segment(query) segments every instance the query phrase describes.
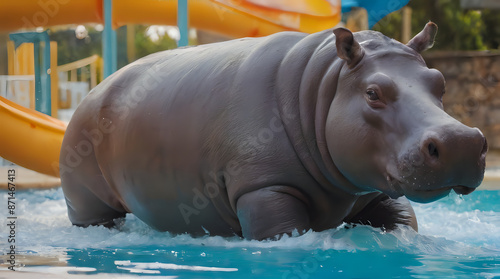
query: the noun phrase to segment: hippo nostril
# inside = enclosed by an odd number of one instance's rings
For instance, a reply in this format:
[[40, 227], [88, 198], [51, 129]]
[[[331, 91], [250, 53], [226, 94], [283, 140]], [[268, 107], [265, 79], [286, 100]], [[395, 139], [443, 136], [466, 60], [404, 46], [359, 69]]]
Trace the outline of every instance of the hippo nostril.
[[428, 145], [428, 151], [430, 156], [436, 158], [436, 159], [440, 157], [439, 156], [438, 150], [436, 146], [433, 142], [430, 142]]

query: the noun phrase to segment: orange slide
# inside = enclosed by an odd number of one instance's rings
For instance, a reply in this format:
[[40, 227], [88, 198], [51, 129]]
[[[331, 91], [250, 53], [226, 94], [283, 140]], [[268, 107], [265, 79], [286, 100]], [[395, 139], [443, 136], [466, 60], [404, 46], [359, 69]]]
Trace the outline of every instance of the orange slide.
[[[341, 11], [340, 0], [310, 0], [298, 1], [276, 0], [188, 0], [189, 26], [204, 30], [212, 31], [234, 37], [259, 36], [269, 35], [276, 32], [288, 30], [293, 30], [311, 33], [334, 27], [340, 21]], [[9, 31], [25, 28], [43, 27], [66, 24], [103, 23], [103, 0], [17, 0], [15, 1], [0, 1], [0, 31]], [[177, 0], [114, 0], [113, 5], [113, 22], [114, 28], [127, 24], [142, 24], [177, 25]]]
[[65, 123], [57, 119], [36, 111], [23, 107], [0, 96], [0, 131], [3, 131], [0, 141], [0, 155], [4, 158], [19, 165], [38, 172], [58, 177], [59, 173], [58, 165], [61, 146], [66, 127]]

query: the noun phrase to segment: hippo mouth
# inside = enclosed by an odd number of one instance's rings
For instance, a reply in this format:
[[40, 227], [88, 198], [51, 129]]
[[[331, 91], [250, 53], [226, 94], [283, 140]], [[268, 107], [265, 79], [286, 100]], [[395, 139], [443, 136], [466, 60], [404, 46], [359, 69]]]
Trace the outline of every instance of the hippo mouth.
[[448, 192], [452, 190], [457, 194], [462, 195], [467, 195], [471, 193], [476, 189], [474, 188], [466, 186], [458, 185], [456, 186], [448, 186], [440, 188], [435, 189], [423, 190], [414, 190], [417, 192], [425, 192], [429, 193], [440, 192]]
[[467, 195], [473, 192], [476, 189], [468, 186], [456, 185], [458, 186], [447, 186], [434, 189], [417, 189], [406, 191], [403, 190], [405, 196], [411, 200], [418, 202], [424, 203], [431, 202], [446, 196], [453, 190], [456, 194], [461, 195]]
[[393, 198], [398, 197], [404, 195], [410, 199], [419, 202], [426, 202], [441, 198], [446, 195], [452, 190], [457, 194], [462, 195], [467, 195], [473, 192], [477, 188], [462, 185], [446, 186], [439, 187], [428, 189], [407, 189], [404, 182], [394, 178], [395, 177], [387, 173], [386, 179], [390, 186], [390, 193], [386, 193]]
[[473, 188], [465, 186], [457, 185], [459, 186], [452, 187], [456, 194], [463, 195], [467, 195], [471, 193], [476, 189], [474, 188]]

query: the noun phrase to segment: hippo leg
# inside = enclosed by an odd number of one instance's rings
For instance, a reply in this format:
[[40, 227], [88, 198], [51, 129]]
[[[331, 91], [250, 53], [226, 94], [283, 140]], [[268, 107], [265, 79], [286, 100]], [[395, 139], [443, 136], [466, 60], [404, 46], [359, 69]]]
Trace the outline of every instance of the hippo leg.
[[[63, 181], [63, 187], [66, 199], [68, 210], [68, 215], [70, 220], [74, 225], [79, 226], [86, 227], [90, 225], [102, 225], [106, 227], [111, 227], [115, 226], [115, 219], [121, 218], [125, 217], [126, 212], [117, 210], [111, 207], [100, 199], [94, 193], [90, 191], [87, 185], [75, 177], [66, 177]], [[92, 183], [92, 187], [109, 187], [101, 174], [97, 176], [89, 177], [86, 182]]]
[[285, 234], [289, 234], [296, 230], [301, 233], [310, 228], [308, 211], [304, 196], [297, 190], [293, 188], [284, 186], [271, 186], [247, 193], [241, 196], [237, 202], [237, 213], [242, 229], [242, 234], [244, 238], [261, 240], [275, 237], [279, 237]]
[[410, 226], [416, 231], [418, 231], [418, 226], [416, 217], [413, 209], [407, 198], [403, 196], [396, 199], [391, 198], [385, 194], [376, 193], [374, 198], [373, 195], [367, 195], [367, 199], [372, 199], [367, 201], [362, 199], [359, 203], [363, 204], [367, 204], [354, 215], [345, 219], [346, 223], [369, 225], [379, 228], [383, 228], [388, 230], [392, 230], [396, 228], [398, 224], [401, 224]]
[[[125, 217], [126, 211], [109, 185], [103, 176], [93, 152], [86, 156], [82, 156], [81, 161], [72, 169], [68, 169], [61, 173], [61, 182], [65, 197], [68, 210], [68, 215], [70, 220], [74, 225], [86, 227], [90, 225], [102, 225], [108, 227], [115, 226], [114, 219]], [[63, 146], [76, 146], [76, 144], [71, 144], [71, 138], [63, 142]], [[68, 153], [68, 149], [61, 149], [61, 158], [65, 158]]]

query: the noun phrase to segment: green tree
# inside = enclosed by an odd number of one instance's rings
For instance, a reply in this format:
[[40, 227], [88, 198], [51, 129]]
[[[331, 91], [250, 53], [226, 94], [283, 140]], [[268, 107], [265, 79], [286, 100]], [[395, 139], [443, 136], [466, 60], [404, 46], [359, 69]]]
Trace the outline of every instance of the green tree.
[[97, 54], [101, 56], [102, 41], [101, 36], [101, 32], [96, 31], [95, 28], [87, 27], [88, 32], [88, 36], [82, 39], [78, 39], [75, 35], [75, 31], [70, 29], [64, 30], [55, 30], [50, 32], [50, 41], [56, 41], [58, 46], [58, 65], [60, 65], [68, 63], [91, 56], [92, 55]]
[[[75, 35], [75, 31], [71, 29], [62, 30], [57, 29], [50, 32], [50, 40], [58, 42], [58, 64], [61, 65], [85, 58], [95, 54], [102, 56], [102, 31], [97, 31], [91, 26], [86, 26], [88, 33], [87, 37], [79, 39]], [[153, 41], [146, 35], [146, 31], [149, 26], [145, 25], [136, 25], [135, 30], [134, 43], [136, 51], [136, 59], [158, 51], [176, 48], [176, 41], [165, 35], [160, 37], [157, 41]], [[117, 66], [120, 68], [133, 61], [128, 61], [127, 54], [127, 38], [126, 25], [116, 30], [117, 36]]]
[[485, 27], [482, 34], [483, 38], [488, 49], [500, 49], [500, 11], [485, 10], [481, 12], [483, 20]]
[[[412, 0], [408, 5], [412, 10], [412, 18], [411, 22], [413, 35], [419, 32], [428, 21], [433, 21], [438, 25], [439, 29], [435, 44], [433, 50], [478, 50], [495, 49], [499, 47], [500, 27], [500, 12], [488, 10], [467, 10], [460, 8], [460, 0]], [[402, 18], [401, 11], [396, 11], [380, 21], [373, 29], [381, 32], [389, 36], [397, 39], [401, 39], [401, 22]]]
[[149, 26], [145, 25], [137, 25], [135, 28], [135, 37], [134, 39], [136, 51], [136, 59], [143, 57], [152, 53], [169, 49], [173, 49], [177, 47], [176, 41], [172, 39], [166, 35], [160, 37], [157, 41], [153, 41], [147, 36], [146, 31]]

